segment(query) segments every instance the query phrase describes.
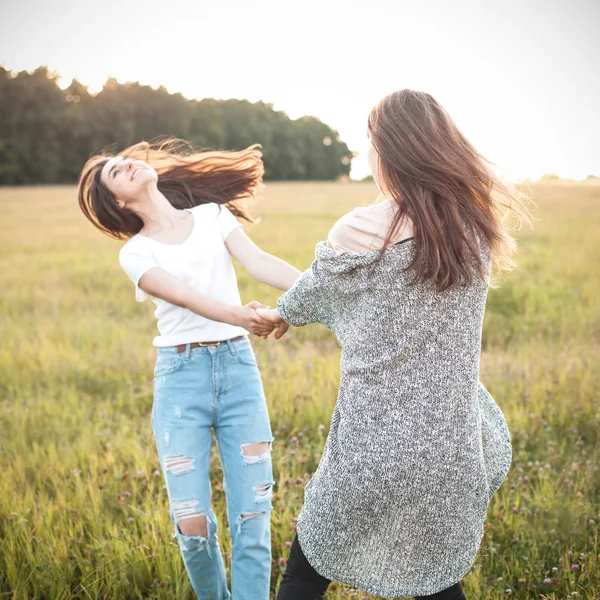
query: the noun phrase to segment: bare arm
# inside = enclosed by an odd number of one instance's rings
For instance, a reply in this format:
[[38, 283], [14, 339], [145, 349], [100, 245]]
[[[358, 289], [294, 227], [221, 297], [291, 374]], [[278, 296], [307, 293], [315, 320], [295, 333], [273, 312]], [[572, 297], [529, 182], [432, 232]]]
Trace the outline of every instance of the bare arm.
[[199, 315], [215, 321], [227, 323], [240, 326], [256, 335], [262, 336], [269, 335], [274, 328], [273, 324], [260, 318], [254, 309], [265, 305], [256, 302], [252, 302], [245, 306], [236, 306], [219, 301], [196, 291], [184, 281], [176, 277], [159, 267], [153, 267], [143, 274], [138, 283], [140, 289], [152, 296], [160, 298], [170, 303], [187, 309]]
[[246, 270], [253, 278], [260, 282], [280, 290], [287, 291], [301, 274], [302, 272], [285, 261], [262, 250], [249, 238], [242, 228], [238, 227], [227, 236], [225, 243], [229, 252]]

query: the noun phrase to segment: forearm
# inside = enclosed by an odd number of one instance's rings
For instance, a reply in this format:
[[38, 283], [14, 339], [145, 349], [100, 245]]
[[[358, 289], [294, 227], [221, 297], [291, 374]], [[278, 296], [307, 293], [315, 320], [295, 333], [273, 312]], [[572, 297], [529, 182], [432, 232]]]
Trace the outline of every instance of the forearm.
[[291, 325], [298, 327], [312, 323], [321, 323], [330, 328], [331, 319], [336, 310], [336, 304], [341, 300], [336, 295], [335, 278], [326, 279], [322, 277], [317, 258], [309, 268], [303, 272], [291, 288], [280, 296], [276, 303], [277, 313], [282, 319]]
[[280, 290], [285, 291], [291, 288], [302, 272], [285, 261], [268, 253], [262, 253], [250, 266], [247, 270], [252, 277], [260, 282]]
[[265, 306], [255, 301], [243, 306], [226, 303], [197, 291], [183, 280], [170, 274], [159, 267], [148, 269], [139, 280], [138, 284], [140, 288], [148, 294], [211, 320], [238, 326], [256, 335], [268, 335], [272, 330], [273, 326], [259, 318], [254, 309]]
[[212, 320], [233, 325], [239, 325], [239, 307], [219, 301], [213, 299], [203, 294], [194, 293], [189, 299], [185, 306], [188, 310]]
[[240, 313], [241, 307], [216, 300], [207, 295], [197, 292], [191, 288], [181, 290], [178, 296], [178, 301], [177, 305], [187, 309], [196, 314], [215, 321], [226, 323], [233, 325], [240, 325]]
[[253, 334], [264, 337], [269, 335], [273, 330], [273, 325], [259, 317], [255, 310], [265, 306], [257, 301], [251, 302], [244, 306], [233, 305], [216, 300], [206, 295], [195, 291], [188, 286], [188, 291], [183, 297], [180, 306], [200, 315], [212, 320], [238, 326]]

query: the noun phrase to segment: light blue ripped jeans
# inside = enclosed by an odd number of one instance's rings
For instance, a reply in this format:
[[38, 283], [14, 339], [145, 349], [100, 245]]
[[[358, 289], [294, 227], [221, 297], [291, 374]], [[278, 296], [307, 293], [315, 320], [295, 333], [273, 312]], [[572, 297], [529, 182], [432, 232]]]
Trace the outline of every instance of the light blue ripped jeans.
[[[186, 569], [199, 600], [268, 600], [271, 570], [270, 513], [272, 506], [273, 479], [271, 455], [273, 437], [263, 388], [253, 349], [248, 337], [218, 345], [190, 348], [190, 344], [179, 354], [175, 346], [157, 348], [152, 416], [152, 425], [170, 504], [170, 515]], [[212, 438], [211, 427], [214, 431], [223, 473], [229, 531], [232, 539], [231, 574], [232, 594], [228, 590], [226, 573], [217, 535], [217, 519], [211, 507], [211, 489], [209, 467]], [[178, 526], [183, 520], [205, 515], [208, 537], [184, 535]]]

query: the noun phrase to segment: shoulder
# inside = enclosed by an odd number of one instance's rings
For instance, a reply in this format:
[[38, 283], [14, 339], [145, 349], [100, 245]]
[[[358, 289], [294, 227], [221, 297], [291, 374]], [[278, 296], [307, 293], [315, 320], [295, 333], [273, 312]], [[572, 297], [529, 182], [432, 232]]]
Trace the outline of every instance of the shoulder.
[[214, 202], [207, 202], [185, 209], [196, 214], [201, 214], [214, 217], [218, 216], [220, 209], [220, 205]]
[[330, 230], [328, 236], [328, 240], [332, 247], [342, 250], [347, 250], [361, 252], [372, 248], [375, 240], [385, 235], [393, 214], [389, 201], [385, 200], [376, 204], [357, 207], [337, 220]]
[[135, 252], [143, 247], [143, 241], [142, 236], [136, 234], [128, 239], [123, 245], [120, 249], [119, 254], [122, 255], [126, 255], [131, 252]]
[[150, 254], [150, 249], [147, 243], [147, 240], [137, 234], [132, 237], [120, 248], [119, 257], [121, 264], [131, 257], [137, 257]]
[[242, 226], [242, 224], [225, 204], [220, 204], [215, 202], [211, 202], [196, 206], [190, 209], [196, 217], [207, 223], [212, 224], [215, 228], [221, 232], [222, 240], [225, 241], [231, 232], [235, 229]]
[[393, 215], [394, 211], [390, 201], [386, 200], [375, 204], [360, 206], [355, 208], [338, 219], [333, 228], [341, 229], [346, 228], [357, 228], [361, 229], [370, 228], [386, 225]]
[[389, 220], [394, 215], [396, 208], [395, 203], [389, 199], [385, 199], [381, 201], [373, 204], [356, 207], [351, 213], [354, 219], [358, 219], [378, 223]]
[[329, 236], [342, 230], [348, 226], [354, 219], [354, 212], [358, 209], [353, 209], [353, 210], [345, 214], [339, 218], [337, 220], [329, 230]]
[[213, 202], [209, 202], [207, 203], [203, 203], [187, 209], [188, 210], [196, 215], [200, 215], [204, 218], [211, 219], [227, 219], [234, 216], [233, 215], [226, 205]]
[[358, 221], [355, 215], [355, 209], [352, 211], [344, 215], [337, 220], [330, 229], [327, 236], [328, 241], [333, 248], [345, 248], [349, 245], [352, 245], [352, 239], [356, 237]]

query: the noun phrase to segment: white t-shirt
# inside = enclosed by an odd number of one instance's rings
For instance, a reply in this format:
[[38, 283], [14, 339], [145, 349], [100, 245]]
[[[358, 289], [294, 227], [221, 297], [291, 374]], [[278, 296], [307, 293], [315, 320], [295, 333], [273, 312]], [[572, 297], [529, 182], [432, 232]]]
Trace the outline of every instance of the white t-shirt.
[[[188, 209], [194, 220], [192, 232], [182, 244], [169, 244], [157, 241], [137, 233], [123, 245], [119, 255], [120, 264], [135, 285], [135, 297], [139, 303], [148, 298], [148, 294], [138, 287], [138, 283], [143, 274], [152, 268], [158, 266], [188, 283], [193, 289], [214, 299], [233, 305], [241, 306], [241, 301], [231, 257], [224, 243], [230, 232], [241, 224], [226, 207], [215, 203], [207, 203]], [[158, 298], [151, 296], [156, 308], [154, 313], [160, 335], [154, 338], [153, 345], [159, 347], [178, 345], [186, 343], [222, 340], [250, 333], [245, 328], [211, 320]]]

